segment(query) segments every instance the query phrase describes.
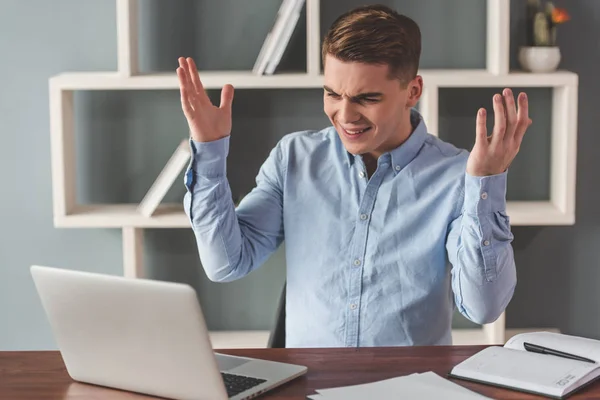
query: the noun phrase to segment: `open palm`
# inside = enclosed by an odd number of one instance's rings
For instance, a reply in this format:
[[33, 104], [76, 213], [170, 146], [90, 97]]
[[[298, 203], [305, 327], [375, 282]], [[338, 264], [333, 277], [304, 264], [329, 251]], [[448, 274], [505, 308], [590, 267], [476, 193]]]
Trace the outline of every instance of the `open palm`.
[[518, 110], [511, 90], [506, 88], [502, 95], [496, 94], [493, 98], [493, 105], [495, 120], [494, 128], [491, 136], [487, 136], [486, 121], [486, 112], [484, 108], [480, 109], [477, 115], [476, 128], [476, 142], [470, 154], [467, 164], [467, 173], [473, 176], [488, 176], [502, 173], [507, 170], [519, 151], [525, 132], [532, 122], [528, 114], [528, 101], [525, 93], [520, 93], [518, 97]]
[[192, 58], [179, 57], [179, 66], [176, 71], [179, 79], [182, 108], [188, 123], [192, 139], [199, 142], [208, 142], [217, 140], [230, 135], [232, 127], [232, 105], [234, 90], [232, 85], [225, 85], [221, 92], [221, 101], [219, 107], [214, 106], [207, 95], [200, 79], [195, 62]]

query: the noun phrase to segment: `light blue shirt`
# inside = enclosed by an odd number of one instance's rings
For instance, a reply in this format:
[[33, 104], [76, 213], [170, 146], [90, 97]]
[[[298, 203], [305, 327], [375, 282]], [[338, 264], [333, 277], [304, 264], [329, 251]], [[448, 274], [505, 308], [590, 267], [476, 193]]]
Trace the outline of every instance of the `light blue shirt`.
[[283, 137], [272, 151], [258, 173], [255, 187], [235, 209], [226, 174], [226, 162], [230, 137], [202, 144], [191, 140], [192, 160], [185, 176], [186, 192], [184, 206], [193, 228], [202, 265], [211, 281], [226, 282], [241, 278], [257, 268], [285, 241], [287, 272], [286, 347], [334, 347], [432, 345], [451, 344], [451, 323], [455, 306], [467, 318], [479, 324], [494, 322], [502, 313], [512, 297], [516, 283], [516, 271], [511, 243], [513, 238], [506, 212], [506, 173], [484, 177], [471, 176], [465, 172], [469, 153], [429, 134], [421, 116], [413, 109], [411, 116], [415, 129], [407, 141], [397, 148], [379, 157], [375, 173], [369, 179], [361, 156], [354, 156], [346, 151], [333, 126], [317, 131], [294, 132]]

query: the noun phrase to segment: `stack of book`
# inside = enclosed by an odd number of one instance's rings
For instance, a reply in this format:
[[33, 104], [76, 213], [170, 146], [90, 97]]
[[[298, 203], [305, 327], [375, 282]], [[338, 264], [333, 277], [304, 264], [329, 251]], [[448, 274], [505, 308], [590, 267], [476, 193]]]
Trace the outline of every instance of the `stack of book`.
[[272, 28], [266, 37], [253, 68], [253, 73], [260, 75], [264, 74], [269, 75], [273, 74], [280, 61], [298, 22], [305, 0], [283, 0], [277, 14]]

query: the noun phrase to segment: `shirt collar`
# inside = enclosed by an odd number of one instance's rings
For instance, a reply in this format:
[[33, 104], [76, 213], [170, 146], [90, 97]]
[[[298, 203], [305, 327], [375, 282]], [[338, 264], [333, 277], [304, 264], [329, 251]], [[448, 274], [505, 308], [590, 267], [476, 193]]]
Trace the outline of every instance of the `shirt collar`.
[[[410, 117], [411, 123], [414, 129], [406, 141], [396, 148], [388, 152], [381, 155], [381, 159], [386, 161], [391, 158], [391, 165], [395, 174], [399, 173], [406, 165], [413, 160], [421, 148], [427, 136], [427, 127], [420, 113], [416, 109], [411, 109]], [[345, 152], [348, 158], [348, 165], [352, 167], [356, 156], [346, 151]]]

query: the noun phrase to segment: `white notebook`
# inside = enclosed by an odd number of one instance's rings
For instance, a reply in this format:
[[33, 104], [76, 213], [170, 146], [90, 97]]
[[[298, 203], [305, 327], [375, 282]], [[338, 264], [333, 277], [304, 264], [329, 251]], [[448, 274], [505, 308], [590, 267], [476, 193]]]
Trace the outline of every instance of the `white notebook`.
[[[488, 347], [455, 366], [450, 372], [449, 377], [464, 379], [506, 388], [561, 399], [565, 398], [600, 376], [600, 341], [591, 339], [549, 332], [534, 332], [517, 335], [512, 338], [502, 347], [496, 346]], [[530, 344], [588, 359], [593, 362], [572, 359], [553, 354], [544, 354], [525, 350], [525, 342]]]

